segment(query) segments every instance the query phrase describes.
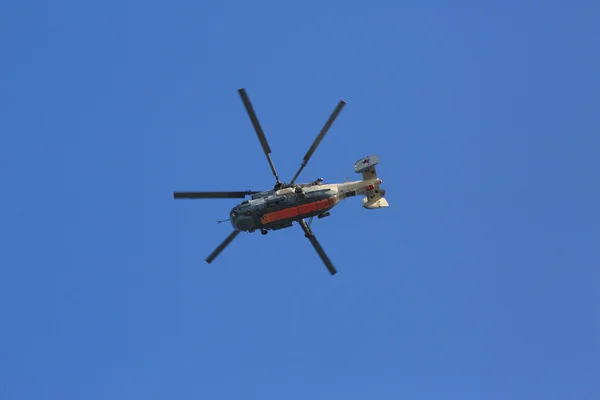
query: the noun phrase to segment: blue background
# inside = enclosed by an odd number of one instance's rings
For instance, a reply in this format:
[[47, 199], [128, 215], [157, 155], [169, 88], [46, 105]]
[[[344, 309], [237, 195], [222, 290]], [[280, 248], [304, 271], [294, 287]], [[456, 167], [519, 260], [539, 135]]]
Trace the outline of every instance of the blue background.
[[[600, 103], [599, 10], [596, 2], [428, 2], [230, 2], [162, 1], [47, 2], [10, 0], [1, 4], [0, 123], [1, 218], [0, 223], [0, 399], [333, 399], [598, 399], [600, 395], [599, 297]], [[323, 176], [328, 183], [354, 179], [353, 162], [374, 153], [382, 159], [378, 168], [391, 208], [373, 211], [363, 210], [358, 197], [339, 204], [328, 218], [313, 222], [313, 230], [340, 272], [331, 278], [298, 226], [264, 236], [241, 234], [211, 266], [203, 260], [230, 232], [231, 226], [215, 222], [226, 217], [236, 200], [173, 201], [174, 190], [259, 190], [272, 187], [273, 178], [236, 90], [246, 87], [273, 150], [273, 159], [283, 181], [292, 178], [309, 146], [340, 98], [349, 102], [300, 177], [304, 182]]]

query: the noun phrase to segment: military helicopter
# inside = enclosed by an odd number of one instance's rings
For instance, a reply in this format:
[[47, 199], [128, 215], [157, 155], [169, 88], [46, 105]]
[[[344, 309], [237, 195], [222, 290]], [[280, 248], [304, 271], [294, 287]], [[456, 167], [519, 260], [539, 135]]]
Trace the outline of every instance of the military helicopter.
[[228, 219], [217, 222], [229, 221], [234, 229], [225, 239], [205, 260], [209, 264], [242, 232], [254, 232], [258, 230], [265, 236], [268, 232], [291, 227], [294, 222], [298, 223], [322, 260], [331, 275], [335, 275], [337, 271], [319, 243], [310, 227], [314, 216], [320, 219], [330, 215], [330, 210], [342, 200], [359, 195], [363, 195], [362, 204], [368, 210], [390, 207], [384, 196], [386, 190], [380, 188], [382, 180], [378, 178], [375, 167], [379, 162], [378, 157], [374, 155], [360, 159], [354, 165], [355, 172], [361, 174], [363, 179], [341, 183], [323, 184], [323, 178], [307, 183], [295, 183], [298, 177], [346, 103], [344, 100], [340, 101], [304, 157], [299, 169], [289, 183], [280, 181], [270, 155], [271, 150], [246, 91], [243, 87], [238, 92], [248, 114], [276, 181], [273, 189], [262, 191], [198, 192], [174, 192], [174, 199], [197, 199], [242, 198], [250, 197], [231, 209]]

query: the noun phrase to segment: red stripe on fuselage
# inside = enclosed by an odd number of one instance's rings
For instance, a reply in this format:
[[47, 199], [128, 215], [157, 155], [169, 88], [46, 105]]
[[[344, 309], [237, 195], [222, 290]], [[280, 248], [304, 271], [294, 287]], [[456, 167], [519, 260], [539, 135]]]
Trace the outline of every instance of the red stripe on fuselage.
[[267, 224], [286, 219], [289, 219], [306, 215], [333, 207], [337, 200], [333, 197], [331, 198], [322, 200], [298, 206], [295, 206], [265, 214], [261, 218], [262, 224]]

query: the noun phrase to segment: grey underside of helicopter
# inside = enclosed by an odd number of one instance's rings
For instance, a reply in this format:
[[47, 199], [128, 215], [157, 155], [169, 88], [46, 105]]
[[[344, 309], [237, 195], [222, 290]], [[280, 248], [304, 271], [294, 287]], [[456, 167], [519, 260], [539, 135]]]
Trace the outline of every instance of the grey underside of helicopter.
[[275, 222], [271, 222], [263, 223], [261, 219], [264, 215], [317, 202], [335, 197], [335, 193], [329, 189], [324, 189], [301, 194], [293, 193], [277, 195], [249, 200], [243, 202], [231, 211], [232, 221], [235, 229], [243, 231], [253, 231], [257, 229], [277, 230], [284, 228], [291, 227], [293, 222], [304, 218], [308, 218], [324, 214], [333, 207], [322, 208], [314, 211], [310, 211], [288, 218], [280, 219]]

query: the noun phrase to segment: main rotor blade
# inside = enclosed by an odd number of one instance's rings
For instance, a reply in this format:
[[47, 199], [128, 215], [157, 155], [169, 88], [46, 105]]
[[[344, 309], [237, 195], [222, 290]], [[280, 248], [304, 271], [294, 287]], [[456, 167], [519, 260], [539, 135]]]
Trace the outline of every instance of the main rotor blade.
[[291, 181], [290, 184], [294, 183], [302, 171], [320, 143], [323, 139], [326, 134], [346, 103], [345, 101], [341, 100], [336, 107], [319, 134], [305, 155], [301, 166], [294, 177]]
[[251, 191], [234, 191], [230, 192], [174, 192], [174, 199], [200, 199], [233, 198], [244, 198], [245, 196], [253, 194], [259, 192]]
[[335, 275], [337, 272], [331, 261], [317, 240], [310, 228], [307, 224], [304, 219], [299, 221], [301, 226], [305, 233], [305, 235], [309, 240], [324, 263], [328, 270], [331, 275]]
[[271, 149], [268, 143], [265, 135], [259, 122], [255, 112], [248, 96], [244, 88], [240, 88], [238, 92], [241, 98], [255, 130], [258, 138], [269, 163], [272, 172], [276, 179], [276, 183], [280, 182], [274, 165], [270, 157]]
[[210, 264], [236, 237], [240, 232], [241, 231], [233, 230], [228, 236], [210, 255], [206, 258], [206, 262]]

